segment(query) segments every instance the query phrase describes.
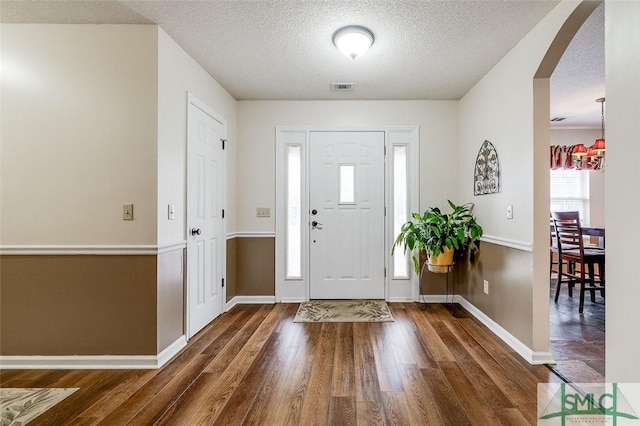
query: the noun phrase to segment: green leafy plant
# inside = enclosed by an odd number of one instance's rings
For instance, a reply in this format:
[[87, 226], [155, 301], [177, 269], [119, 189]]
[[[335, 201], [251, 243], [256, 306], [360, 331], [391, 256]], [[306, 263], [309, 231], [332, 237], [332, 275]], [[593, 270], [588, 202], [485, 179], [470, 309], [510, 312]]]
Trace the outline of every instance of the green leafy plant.
[[394, 243], [392, 254], [397, 246], [402, 246], [413, 253], [412, 258], [416, 273], [420, 274], [421, 267], [419, 259], [419, 255], [422, 250], [426, 251], [428, 256], [438, 256], [442, 251], [444, 247], [453, 248], [456, 253], [453, 257], [458, 258], [470, 247], [477, 248], [476, 242], [483, 236], [483, 229], [476, 221], [473, 213], [474, 203], [469, 203], [458, 205], [448, 200], [452, 213], [444, 213], [437, 207], [432, 207], [426, 210], [424, 214], [412, 213], [412, 219], [404, 224]]

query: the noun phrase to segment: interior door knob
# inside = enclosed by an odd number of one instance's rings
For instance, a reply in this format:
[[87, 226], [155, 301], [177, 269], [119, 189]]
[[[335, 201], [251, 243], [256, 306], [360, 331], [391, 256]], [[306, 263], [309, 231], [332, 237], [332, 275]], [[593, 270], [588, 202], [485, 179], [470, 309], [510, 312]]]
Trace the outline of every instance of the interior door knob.
[[197, 235], [201, 235], [201, 229], [199, 228], [192, 228], [191, 231], [191, 235], [193, 236]]

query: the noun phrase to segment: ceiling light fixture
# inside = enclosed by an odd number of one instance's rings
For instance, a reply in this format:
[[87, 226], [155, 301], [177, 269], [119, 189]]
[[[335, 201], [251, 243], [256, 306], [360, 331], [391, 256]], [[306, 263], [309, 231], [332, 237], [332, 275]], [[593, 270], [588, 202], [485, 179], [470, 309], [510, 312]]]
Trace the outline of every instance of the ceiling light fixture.
[[601, 104], [601, 139], [596, 139], [592, 149], [598, 153], [604, 153], [606, 149], [605, 139], [604, 120], [604, 105], [605, 99], [606, 98], [602, 97], [595, 100]]
[[374, 42], [374, 35], [370, 30], [361, 26], [351, 25], [340, 28], [333, 34], [333, 42], [340, 52], [350, 58], [355, 60], [355, 58], [364, 54]]
[[604, 106], [605, 98], [603, 97], [596, 99], [596, 101], [601, 104], [601, 138], [595, 140], [594, 144], [586, 148], [584, 144], [578, 144], [574, 146], [572, 156], [574, 160], [574, 164], [577, 168], [582, 169], [586, 168], [589, 169], [604, 170], [604, 158], [606, 149], [604, 123]]

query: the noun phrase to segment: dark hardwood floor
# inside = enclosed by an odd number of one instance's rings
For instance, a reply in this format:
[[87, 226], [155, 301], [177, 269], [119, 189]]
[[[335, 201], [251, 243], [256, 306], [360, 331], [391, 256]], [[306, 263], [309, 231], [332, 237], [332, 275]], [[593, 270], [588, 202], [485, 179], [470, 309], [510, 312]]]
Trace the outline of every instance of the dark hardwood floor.
[[604, 298], [597, 292], [595, 302], [591, 302], [588, 294], [586, 294], [583, 315], [578, 314], [579, 298], [579, 292], [576, 288], [573, 292], [573, 297], [569, 297], [566, 286], [562, 288], [558, 302], [554, 301], [556, 285], [555, 279], [551, 281], [550, 302], [550, 349], [557, 363], [553, 368], [568, 380], [575, 383], [602, 383], [605, 379], [605, 305]]
[[536, 385], [540, 382], [560, 382], [559, 378], [544, 366], [531, 366], [458, 305], [429, 305], [424, 311], [415, 303], [390, 303], [395, 323], [293, 323], [298, 304], [241, 305], [222, 315], [191, 340], [188, 345], [175, 359], [160, 370], [6, 370], [0, 372], [1, 387], [80, 387], [78, 391], [33, 421], [31, 425], [235, 425], [375, 425], [379, 424], [430, 425], [515, 425], [536, 423]]

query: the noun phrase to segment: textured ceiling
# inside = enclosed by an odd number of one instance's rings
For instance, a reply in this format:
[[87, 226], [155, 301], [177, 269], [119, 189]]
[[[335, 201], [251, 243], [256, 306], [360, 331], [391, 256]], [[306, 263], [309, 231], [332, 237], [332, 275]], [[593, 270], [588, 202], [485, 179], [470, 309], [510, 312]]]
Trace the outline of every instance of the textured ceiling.
[[[395, 1], [391, 0], [347, 1], [229, 1], [218, 0], [200, 1], [1, 1], [0, 20], [4, 22], [79, 23], [157, 23], [238, 100], [374, 99], [459, 99], [538, 22], [556, 5], [558, 1], [494, 0]], [[560, 64], [552, 81], [553, 115], [579, 116], [565, 100], [579, 97], [575, 93], [585, 76], [583, 68], [576, 74], [572, 70], [575, 62], [594, 63], [578, 52], [577, 57]], [[367, 26], [375, 35], [375, 43], [367, 54], [353, 61], [341, 55], [332, 44], [332, 36], [336, 29], [351, 24]], [[355, 83], [355, 91], [338, 93], [330, 91], [330, 83]], [[588, 48], [601, 39], [587, 38], [581, 46]], [[563, 70], [565, 77], [555, 76]], [[571, 87], [565, 85], [565, 80], [570, 80]]]
[[580, 29], [568, 47], [551, 77], [551, 117], [568, 117], [564, 121], [553, 123], [552, 128], [601, 128], [601, 115], [600, 104], [595, 102], [596, 98], [605, 97], [604, 3], [597, 7]]
[[[305, 1], [265, 2], [227, 1], [223, 2], [125, 2], [134, 10], [158, 23], [238, 99], [459, 99], [555, 5], [549, 2], [479, 1]], [[332, 43], [332, 35], [339, 28], [349, 24], [365, 25], [375, 34], [375, 43], [367, 53], [354, 61], [340, 54]], [[330, 92], [330, 82], [355, 82], [355, 90], [346, 94]]]
[[88, 0], [82, 1], [49, 0], [39, 1], [24, 0], [10, 1], [0, 0], [0, 23], [39, 23], [72, 24], [88, 23], [103, 24], [154, 24], [151, 20], [139, 15], [129, 8], [117, 1], [112, 0], [102, 1], [92, 1]]

